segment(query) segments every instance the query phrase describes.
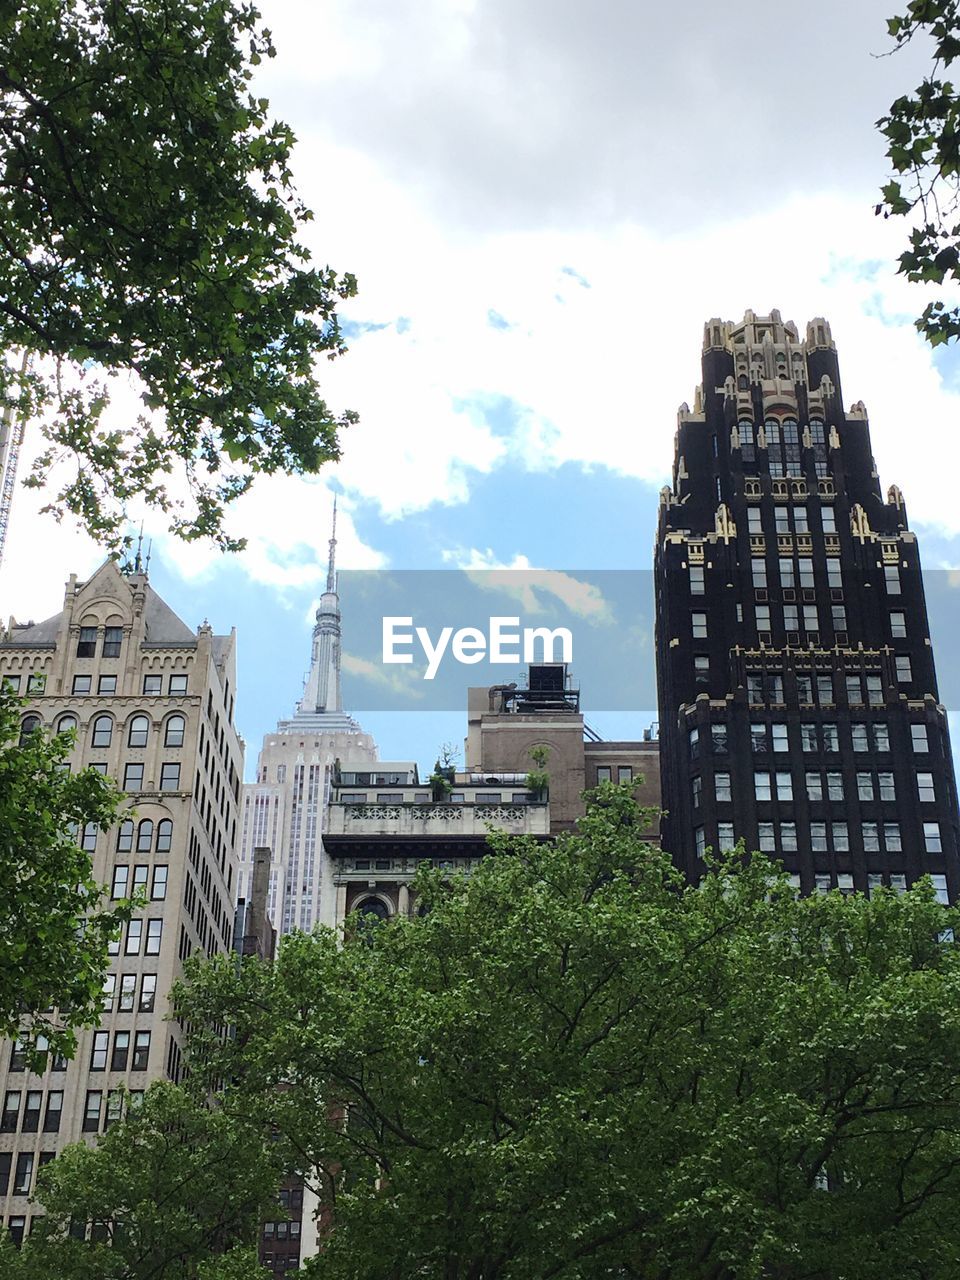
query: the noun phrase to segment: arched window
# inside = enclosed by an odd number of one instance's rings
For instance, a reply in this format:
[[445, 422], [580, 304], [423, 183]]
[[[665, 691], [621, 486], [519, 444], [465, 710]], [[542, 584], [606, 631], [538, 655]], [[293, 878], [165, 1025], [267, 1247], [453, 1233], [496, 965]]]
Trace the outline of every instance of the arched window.
[[164, 819], [157, 823], [156, 851], [159, 853], [167, 853], [171, 850], [173, 827], [172, 820]]
[[93, 720], [91, 746], [96, 747], [109, 747], [112, 741], [113, 723], [112, 718], [108, 715], [100, 715]]
[[117, 844], [117, 852], [127, 852], [131, 851], [133, 844], [134, 823], [130, 818], [121, 823], [118, 829]]
[[164, 743], [165, 747], [179, 747], [183, 745], [185, 729], [185, 718], [181, 715], [177, 714], [170, 717], [166, 723]]
[[128, 735], [128, 746], [141, 748], [147, 746], [150, 724], [149, 719], [146, 715], [138, 714], [130, 720]]
[[367, 897], [357, 904], [356, 910], [361, 917], [365, 925], [387, 920], [390, 914], [387, 906], [379, 898]]
[[65, 714], [60, 717], [57, 723], [57, 734], [64, 734], [76, 730], [78, 723], [77, 718], [71, 714]]
[[151, 820], [145, 819], [140, 822], [138, 829], [136, 850], [139, 852], [150, 852], [152, 846], [154, 829], [154, 825]]
[[21, 746], [25, 743], [28, 737], [40, 727], [40, 718], [36, 715], [28, 715], [22, 720], [19, 742]]

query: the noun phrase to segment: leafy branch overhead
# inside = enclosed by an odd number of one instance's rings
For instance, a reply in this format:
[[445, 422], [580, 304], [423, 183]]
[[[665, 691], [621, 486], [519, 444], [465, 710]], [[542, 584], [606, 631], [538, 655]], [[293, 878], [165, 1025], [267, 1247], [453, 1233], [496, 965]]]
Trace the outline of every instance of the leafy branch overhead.
[[[957, 0], [911, 0], [904, 14], [888, 20], [888, 30], [897, 50], [920, 35], [933, 39], [934, 56], [932, 72], [912, 93], [898, 98], [877, 125], [887, 142], [887, 154], [895, 175], [882, 189], [883, 202], [876, 207], [879, 214], [910, 217], [914, 224], [909, 235], [909, 248], [899, 257], [899, 271], [910, 281], [940, 285], [960, 280], [960, 100], [955, 83], [944, 77], [960, 53], [960, 17]], [[939, 298], [929, 303], [915, 324], [932, 346], [960, 337], [960, 308]]]
[[[47, 443], [27, 483], [42, 486], [55, 462], [68, 461], [67, 480], [51, 496], [50, 511], [74, 513], [94, 535], [116, 547], [121, 541], [126, 503], [142, 494], [183, 538], [212, 537], [225, 549], [240, 546], [224, 529], [224, 506], [248, 489], [257, 473], [312, 472], [339, 456], [338, 431], [356, 416], [331, 412], [320, 394], [314, 363], [321, 352], [332, 358], [344, 351], [335, 306], [355, 293], [354, 277], [312, 267], [299, 237], [311, 216], [294, 191], [289, 161], [295, 137], [250, 90], [254, 67], [275, 51], [253, 5], [232, 0], [38, 0], [27, 6], [6, 6], [0, 20], [0, 341], [9, 361], [0, 363], [0, 393], [41, 424]], [[139, 380], [145, 411], [119, 428], [109, 425], [107, 409], [130, 374]], [[10, 354], [30, 352], [30, 370]]]

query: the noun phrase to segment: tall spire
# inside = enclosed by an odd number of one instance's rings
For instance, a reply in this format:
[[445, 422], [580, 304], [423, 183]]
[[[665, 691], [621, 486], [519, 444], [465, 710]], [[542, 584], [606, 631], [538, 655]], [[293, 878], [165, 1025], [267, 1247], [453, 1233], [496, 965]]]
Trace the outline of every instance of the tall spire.
[[327, 594], [335, 594], [336, 590], [335, 564], [336, 544], [336, 531], [337, 497], [335, 494], [334, 498], [331, 536], [328, 543], [328, 567], [326, 589]]
[[315, 615], [310, 670], [292, 722], [281, 722], [281, 728], [286, 724], [308, 727], [314, 731], [330, 728], [359, 730], [359, 726], [343, 713], [341, 697], [341, 625], [335, 563], [336, 541], [336, 500], [335, 496], [329, 549], [326, 586]]

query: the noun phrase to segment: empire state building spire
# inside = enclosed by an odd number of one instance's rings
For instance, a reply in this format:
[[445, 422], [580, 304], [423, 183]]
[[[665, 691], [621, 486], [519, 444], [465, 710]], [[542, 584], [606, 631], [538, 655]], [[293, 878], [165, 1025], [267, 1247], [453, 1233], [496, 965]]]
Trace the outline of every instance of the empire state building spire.
[[343, 729], [359, 731], [359, 726], [343, 712], [341, 697], [341, 624], [335, 564], [336, 544], [336, 499], [334, 500], [333, 521], [329, 547], [326, 587], [316, 612], [312, 641], [311, 665], [302, 696], [295, 714], [295, 722], [316, 731], [327, 729]]

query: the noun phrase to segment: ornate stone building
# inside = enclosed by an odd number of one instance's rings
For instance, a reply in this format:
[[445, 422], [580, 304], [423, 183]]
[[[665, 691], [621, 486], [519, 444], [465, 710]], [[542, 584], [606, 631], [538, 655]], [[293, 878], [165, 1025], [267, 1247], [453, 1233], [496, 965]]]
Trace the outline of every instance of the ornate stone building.
[[23, 730], [76, 731], [71, 768], [93, 767], [116, 778], [128, 795], [130, 815], [107, 833], [90, 827], [79, 836], [92, 858], [94, 874], [116, 900], [143, 891], [150, 901], [126, 926], [113, 948], [99, 1029], [82, 1032], [74, 1061], [50, 1061], [43, 1074], [28, 1073], [15, 1044], [0, 1042], [0, 1210], [15, 1240], [28, 1228], [36, 1169], [66, 1144], [101, 1133], [119, 1113], [122, 1086], [135, 1094], [160, 1076], [176, 1080], [181, 1072], [180, 1032], [175, 1022], [165, 1022], [168, 993], [190, 953], [227, 951], [233, 942], [238, 809], [243, 754], [233, 720], [236, 679], [234, 635], [215, 635], [206, 623], [193, 632], [162, 602], [143, 572], [123, 573], [109, 560], [87, 582], [69, 578], [62, 612], [40, 624], [11, 625], [0, 641], [0, 678], [32, 699], [23, 714]]
[[901, 888], [928, 872], [943, 900], [959, 892], [957, 793], [945, 710], [939, 700], [917, 545], [899, 489], [881, 492], [864, 404], [843, 409], [837, 353], [826, 320], [811, 321], [803, 336], [776, 311], [765, 317], [748, 311], [740, 324], [711, 320], [704, 329], [702, 375], [693, 408], [680, 407], [672, 485], [662, 491], [656, 551], [657, 645], [665, 845], [690, 877], [698, 877], [705, 848], [730, 848], [737, 839], [779, 857], [805, 893], [835, 887], [866, 892], [881, 884]]

